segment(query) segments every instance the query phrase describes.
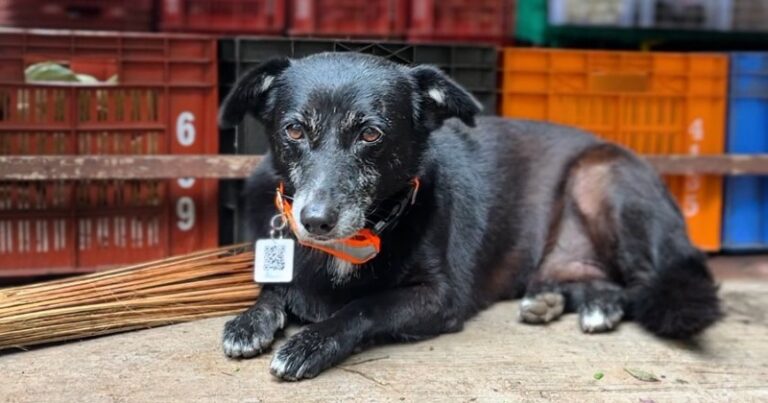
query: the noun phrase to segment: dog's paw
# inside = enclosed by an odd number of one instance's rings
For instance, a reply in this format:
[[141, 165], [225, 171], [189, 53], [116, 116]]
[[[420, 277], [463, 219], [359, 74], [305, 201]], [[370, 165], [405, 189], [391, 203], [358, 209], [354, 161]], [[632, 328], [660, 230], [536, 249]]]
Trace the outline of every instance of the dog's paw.
[[223, 336], [223, 349], [226, 356], [233, 358], [251, 358], [263, 353], [273, 342], [275, 333], [285, 326], [286, 314], [282, 311], [263, 308], [257, 308], [244, 312], [225, 324]]
[[314, 377], [324, 370], [334, 365], [349, 354], [336, 337], [323, 335], [320, 331], [314, 330], [311, 326], [292, 337], [275, 353], [270, 366], [270, 370], [273, 375], [284, 380], [293, 381]]
[[519, 318], [522, 322], [534, 324], [549, 322], [559, 317], [563, 312], [565, 304], [564, 298], [562, 294], [553, 292], [544, 292], [531, 296], [527, 296], [521, 300], [519, 311]]
[[579, 322], [581, 330], [585, 333], [597, 333], [611, 331], [619, 324], [623, 316], [623, 311], [621, 307], [617, 305], [609, 305], [587, 304], [579, 308]]

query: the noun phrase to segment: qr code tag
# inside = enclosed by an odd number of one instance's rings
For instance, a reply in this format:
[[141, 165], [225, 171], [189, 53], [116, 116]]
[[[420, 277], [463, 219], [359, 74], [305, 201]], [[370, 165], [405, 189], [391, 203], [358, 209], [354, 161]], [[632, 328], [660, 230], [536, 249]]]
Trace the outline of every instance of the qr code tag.
[[254, 280], [259, 283], [284, 283], [291, 282], [293, 277], [294, 251], [294, 241], [291, 239], [261, 239], [256, 241], [255, 247]]

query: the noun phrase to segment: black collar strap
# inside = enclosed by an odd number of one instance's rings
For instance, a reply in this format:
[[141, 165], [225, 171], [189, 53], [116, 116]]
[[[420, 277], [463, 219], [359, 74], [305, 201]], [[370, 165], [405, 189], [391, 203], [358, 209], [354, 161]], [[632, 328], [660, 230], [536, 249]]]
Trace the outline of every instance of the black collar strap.
[[411, 180], [411, 185], [405, 196], [400, 199], [399, 202], [392, 207], [387, 215], [382, 219], [376, 222], [370, 229], [374, 234], [379, 235], [385, 230], [395, 224], [399, 219], [408, 209], [411, 206], [415, 203], [420, 185], [418, 177]]

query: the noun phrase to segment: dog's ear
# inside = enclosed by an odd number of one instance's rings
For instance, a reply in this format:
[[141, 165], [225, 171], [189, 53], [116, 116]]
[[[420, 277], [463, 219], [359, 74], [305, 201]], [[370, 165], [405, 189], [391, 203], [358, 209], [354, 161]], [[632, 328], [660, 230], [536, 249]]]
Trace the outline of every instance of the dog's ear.
[[417, 66], [410, 70], [417, 84], [418, 97], [421, 101], [419, 105], [419, 118], [430, 131], [438, 129], [447, 118], [457, 117], [470, 127], [475, 125], [475, 115], [482, 110], [482, 106], [472, 95], [437, 68], [432, 66]]
[[286, 58], [275, 58], [261, 64], [240, 77], [223, 101], [219, 113], [219, 127], [224, 128], [230, 128], [239, 124], [247, 113], [251, 113], [255, 117], [261, 120], [266, 120], [275, 101], [271, 98], [273, 94], [274, 81], [290, 64], [290, 60]]

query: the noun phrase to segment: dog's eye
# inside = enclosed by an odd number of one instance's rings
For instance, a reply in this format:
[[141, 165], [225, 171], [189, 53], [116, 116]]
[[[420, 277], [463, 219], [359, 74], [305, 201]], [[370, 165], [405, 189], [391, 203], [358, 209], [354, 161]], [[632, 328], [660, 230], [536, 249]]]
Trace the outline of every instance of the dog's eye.
[[293, 140], [299, 140], [303, 138], [304, 136], [304, 132], [301, 126], [297, 124], [293, 124], [286, 127], [285, 132], [287, 136]]
[[372, 143], [378, 141], [382, 137], [383, 133], [379, 129], [372, 127], [368, 127], [361, 132], [360, 136], [361, 140], [368, 143]]

